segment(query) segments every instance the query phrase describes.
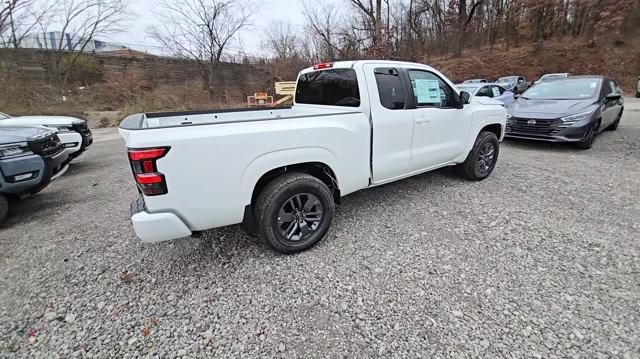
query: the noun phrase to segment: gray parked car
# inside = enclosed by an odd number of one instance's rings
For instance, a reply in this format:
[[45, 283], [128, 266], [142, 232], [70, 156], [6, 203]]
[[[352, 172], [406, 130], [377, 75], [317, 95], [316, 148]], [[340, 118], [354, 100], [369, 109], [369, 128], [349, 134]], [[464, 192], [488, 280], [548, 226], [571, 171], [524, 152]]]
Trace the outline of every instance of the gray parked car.
[[569, 142], [574, 143], [576, 147], [583, 149], [591, 148], [597, 134], [606, 129], [611, 130], [616, 130], [621, 120], [624, 108], [624, 101], [621, 90], [613, 79], [603, 76], [572, 76], [560, 79], [538, 83], [522, 94], [508, 109], [507, 123], [505, 137], [558, 142]]
[[34, 127], [9, 126], [0, 128], [0, 225], [8, 215], [9, 205], [8, 199], [13, 198], [19, 199], [38, 192], [45, 188], [50, 182], [66, 172], [68, 165], [69, 158], [64, 145], [53, 131], [42, 127]]

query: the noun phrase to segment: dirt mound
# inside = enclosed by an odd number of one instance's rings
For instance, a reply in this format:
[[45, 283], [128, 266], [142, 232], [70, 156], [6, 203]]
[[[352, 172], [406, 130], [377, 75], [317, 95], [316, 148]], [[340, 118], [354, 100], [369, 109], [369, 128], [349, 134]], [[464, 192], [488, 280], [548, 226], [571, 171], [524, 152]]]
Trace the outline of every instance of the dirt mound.
[[529, 80], [534, 80], [544, 73], [561, 72], [567, 72], [578, 75], [587, 74], [607, 75], [617, 80], [626, 94], [633, 94], [640, 74], [640, 44], [623, 43], [619, 42], [605, 45], [591, 46], [568, 38], [562, 41], [546, 42], [541, 50], [536, 51], [532, 45], [528, 44], [512, 48], [507, 51], [502, 47], [496, 47], [492, 51], [488, 48], [465, 51], [462, 58], [439, 57], [425, 58], [424, 62], [434, 66], [456, 82], [471, 78], [486, 78], [493, 81], [502, 76], [515, 75], [524, 75]]

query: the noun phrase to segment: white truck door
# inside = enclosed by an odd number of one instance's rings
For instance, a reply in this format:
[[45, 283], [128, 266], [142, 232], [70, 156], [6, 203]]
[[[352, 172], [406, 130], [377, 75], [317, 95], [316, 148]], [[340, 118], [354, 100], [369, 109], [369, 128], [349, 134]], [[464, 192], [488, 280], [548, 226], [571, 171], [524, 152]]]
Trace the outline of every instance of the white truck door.
[[450, 162], [464, 151], [471, 126], [472, 114], [471, 110], [467, 108], [458, 108], [459, 97], [451, 86], [436, 74], [423, 69], [408, 68], [407, 72], [415, 100], [415, 108], [409, 111], [413, 114], [414, 126], [412, 141], [412, 159], [410, 165], [410, 171], [418, 171], [438, 166]]
[[371, 109], [372, 135], [372, 161], [373, 181], [378, 182], [405, 175], [408, 171], [411, 159], [411, 144], [413, 128], [413, 116], [410, 110], [406, 109], [408, 96], [407, 92], [406, 79], [400, 70], [390, 65], [372, 64], [365, 64], [363, 68], [368, 89]]

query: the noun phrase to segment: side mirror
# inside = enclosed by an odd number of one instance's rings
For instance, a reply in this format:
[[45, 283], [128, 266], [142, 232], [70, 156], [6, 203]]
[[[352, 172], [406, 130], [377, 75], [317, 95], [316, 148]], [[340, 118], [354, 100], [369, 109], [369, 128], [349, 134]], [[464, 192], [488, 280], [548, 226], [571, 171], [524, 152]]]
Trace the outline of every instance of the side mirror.
[[611, 93], [606, 96], [606, 100], [609, 101], [616, 101], [621, 99], [621, 95], [616, 93]]
[[465, 104], [469, 104], [470, 102], [471, 95], [467, 92], [465, 91], [461, 91], [460, 93], [460, 97], [463, 105]]

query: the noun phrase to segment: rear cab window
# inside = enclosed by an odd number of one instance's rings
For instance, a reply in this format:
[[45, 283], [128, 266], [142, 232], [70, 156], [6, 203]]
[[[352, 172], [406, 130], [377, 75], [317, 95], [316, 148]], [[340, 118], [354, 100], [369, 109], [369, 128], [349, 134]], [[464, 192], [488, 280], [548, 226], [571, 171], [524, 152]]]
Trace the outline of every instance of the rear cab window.
[[316, 71], [305, 73], [299, 77], [296, 89], [295, 102], [300, 104], [323, 105], [351, 107], [360, 107], [360, 96], [357, 77], [355, 70], [348, 68], [336, 68]]

